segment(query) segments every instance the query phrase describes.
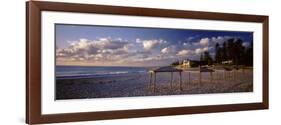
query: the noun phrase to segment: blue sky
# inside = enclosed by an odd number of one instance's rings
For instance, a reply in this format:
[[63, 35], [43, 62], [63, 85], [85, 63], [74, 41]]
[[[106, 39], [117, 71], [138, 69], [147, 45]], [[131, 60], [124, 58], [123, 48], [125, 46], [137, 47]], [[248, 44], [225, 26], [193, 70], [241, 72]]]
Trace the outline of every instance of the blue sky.
[[151, 28], [133, 27], [120, 27], [85, 25], [72, 25], [56, 24], [56, 44], [57, 64], [64, 65], [88, 65], [111, 66], [141, 66], [168, 65], [174, 61], [188, 58], [191, 59], [198, 59], [200, 55], [203, 51], [208, 51], [212, 54], [214, 54], [214, 47], [215, 43], [221, 43], [230, 38], [238, 38], [243, 40], [245, 46], [249, 45], [253, 40], [253, 32], [214, 31], [200, 30], [178, 29]]

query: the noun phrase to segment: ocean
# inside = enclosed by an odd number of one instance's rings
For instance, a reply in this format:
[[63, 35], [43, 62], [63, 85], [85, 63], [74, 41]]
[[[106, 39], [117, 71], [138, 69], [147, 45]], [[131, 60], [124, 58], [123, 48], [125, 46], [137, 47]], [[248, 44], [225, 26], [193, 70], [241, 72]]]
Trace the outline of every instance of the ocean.
[[148, 72], [148, 68], [140, 67], [123, 67], [109, 66], [103, 67], [105, 66], [56, 66], [56, 70], [55, 68], [56, 74], [56, 78], [59, 79], [78, 78], [86, 78], [101, 77], [105, 77], [116, 76], [140, 73], [146, 73]]

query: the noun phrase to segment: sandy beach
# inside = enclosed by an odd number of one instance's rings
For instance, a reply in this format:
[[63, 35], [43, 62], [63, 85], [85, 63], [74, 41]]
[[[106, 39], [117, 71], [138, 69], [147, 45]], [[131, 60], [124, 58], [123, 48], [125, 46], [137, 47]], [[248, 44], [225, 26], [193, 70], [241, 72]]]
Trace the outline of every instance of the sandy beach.
[[178, 72], [173, 74], [174, 78], [173, 81], [172, 88], [170, 84], [171, 78], [170, 80], [171, 73], [158, 73], [157, 78], [155, 92], [153, 86], [149, 86], [149, 73], [140, 73], [124, 74], [116, 76], [105, 76], [89, 78], [80, 78], [58, 79], [56, 81], [56, 100], [67, 99], [75, 99], [98, 98], [127, 97], [142, 96], [174, 95], [187, 94], [197, 94], [220, 93], [245, 92], [253, 92], [253, 73], [252, 69], [248, 69], [244, 71], [240, 70], [233, 72], [225, 73], [222, 71], [216, 70], [213, 74], [212, 80], [210, 77], [210, 73], [202, 73], [202, 79], [200, 85], [199, 78], [199, 72], [190, 72], [190, 79], [189, 76], [189, 72], [182, 72], [182, 84], [183, 90], [180, 92], [179, 76]]

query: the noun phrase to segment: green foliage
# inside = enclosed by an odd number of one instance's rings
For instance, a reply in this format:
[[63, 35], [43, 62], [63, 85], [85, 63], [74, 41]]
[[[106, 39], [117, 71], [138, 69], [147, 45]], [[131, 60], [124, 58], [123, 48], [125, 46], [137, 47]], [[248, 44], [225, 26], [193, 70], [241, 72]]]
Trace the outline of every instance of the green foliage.
[[243, 46], [243, 41], [240, 39], [235, 39], [231, 38], [233, 39], [229, 39], [224, 42], [223, 43], [221, 47], [221, 45], [217, 43], [215, 46], [216, 51], [215, 52], [215, 57], [216, 63], [220, 64], [223, 62], [221, 61], [226, 61], [231, 60], [236, 65], [241, 65], [252, 66], [253, 64], [253, 45], [252, 41], [251, 44], [247, 47]]
[[191, 61], [190, 64], [191, 67], [198, 67], [199, 65], [199, 61]]
[[207, 64], [208, 65], [212, 65], [213, 64], [213, 60], [210, 55], [208, 51], [205, 51], [204, 54], [204, 60]]
[[[232, 64], [230, 65], [238, 65], [253, 66], [253, 44], [251, 41], [250, 45], [246, 46], [243, 45], [243, 41], [244, 40], [231, 38], [232, 39], [228, 39], [221, 44], [223, 45], [221, 45], [218, 43], [215, 44], [215, 54], [214, 59], [213, 59], [208, 51], [201, 53], [200, 57], [200, 61], [191, 61], [191, 67], [195, 67], [201, 65], [213, 65], [214, 63], [218, 64], [222, 64], [223, 61], [232, 61]], [[181, 62], [180, 61], [176, 61], [172, 63], [171, 66], [176, 66], [181, 65]]]
[[213, 60], [209, 52], [207, 51], [205, 51], [202, 55], [201, 53], [200, 60], [200, 65], [212, 65], [213, 64]]
[[180, 62], [178, 61], [176, 61], [172, 63], [171, 66], [176, 66], [180, 65]]

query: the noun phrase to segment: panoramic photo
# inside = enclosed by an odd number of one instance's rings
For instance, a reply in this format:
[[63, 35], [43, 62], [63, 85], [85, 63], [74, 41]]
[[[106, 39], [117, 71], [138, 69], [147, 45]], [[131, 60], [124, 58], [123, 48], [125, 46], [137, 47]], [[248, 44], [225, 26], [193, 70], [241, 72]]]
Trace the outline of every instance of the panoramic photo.
[[204, 94], [229, 93], [248, 92], [253, 92], [253, 32], [227, 31], [206, 30], [194, 29], [179, 29], [136, 27], [110, 26], [86, 25], [62, 24], [55, 24], [55, 31], [56, 55], [55, 76], [56, 80], [55, 85], [55, 100], [78, 99], [103, 98], [126, 97], [154, 96], [171, 95]]

